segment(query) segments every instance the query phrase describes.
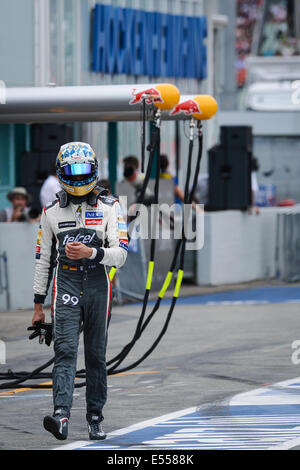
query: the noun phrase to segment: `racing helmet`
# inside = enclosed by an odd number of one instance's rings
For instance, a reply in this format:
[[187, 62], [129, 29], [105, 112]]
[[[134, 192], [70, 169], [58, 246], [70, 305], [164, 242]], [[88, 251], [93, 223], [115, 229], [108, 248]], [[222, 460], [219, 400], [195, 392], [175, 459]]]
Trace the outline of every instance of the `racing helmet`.
[[62, 187], [65, 191], [71, 195], [78, 197], [88, 194], [96, 186], [98, 175], [98, 163], [93, 150], [88, 143], [78, 142], [71, 142], [65, 144], [61, 147], [56, 159], [56, 172]]

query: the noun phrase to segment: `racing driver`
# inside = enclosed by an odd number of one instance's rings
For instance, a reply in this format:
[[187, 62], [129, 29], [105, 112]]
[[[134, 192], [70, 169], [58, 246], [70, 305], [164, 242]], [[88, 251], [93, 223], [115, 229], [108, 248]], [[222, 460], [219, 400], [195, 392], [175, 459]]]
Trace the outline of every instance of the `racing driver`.
[[56, 160], [56, 170], [62, 189], [57, 195], [57, 199], [43, 209], [36, 247], [36, 263], [34, 285], [34, 301], [35, 305], [32, 323], [39, 321], [45, 322], [43, 306], [54, 269], [52, 308], [52, 320], [55, 358], [53, 370], [53, 398], [54, 410], [53, 415], [44, 417], [44, 428], [60, 440], [66, 439], [68, 434], [68, 424], [72, 403], [80, 331], [83, 330], [86, 374], [86, 398], [89, 439], [95, 440], [106, 439], [101, 422], [103, 419], [102, 410], [106, 401], [107, 387], [106, 354], [108, 316], [110, 312], [111, 288], [109, 276], [106, 266], [122, 267], [127, 257], [128, 241], [126, 228], [118, 200], [108, 195], [106, 190], [97, 186], [98, 164], [95, 154], [89, 144], [80, 142], [70, 142], [61, 147]]

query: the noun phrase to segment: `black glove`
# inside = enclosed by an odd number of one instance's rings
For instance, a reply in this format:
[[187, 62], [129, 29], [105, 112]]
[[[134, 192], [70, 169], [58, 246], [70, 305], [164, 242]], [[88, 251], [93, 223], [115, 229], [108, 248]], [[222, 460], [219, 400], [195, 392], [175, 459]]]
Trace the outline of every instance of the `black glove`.
[[39, 335], [39, 343], [43, 345], [44, 339], [46, 344], [46, 345], [50, 346], [52, 339], [52, 324], [50, 323], [43, 323], [40, 321], [36, 321], [33, 326], [28, 327], [27, 330], [29, 331], [33, 330], [33, 332], [29, 337], [30, 340], [35, 338]]

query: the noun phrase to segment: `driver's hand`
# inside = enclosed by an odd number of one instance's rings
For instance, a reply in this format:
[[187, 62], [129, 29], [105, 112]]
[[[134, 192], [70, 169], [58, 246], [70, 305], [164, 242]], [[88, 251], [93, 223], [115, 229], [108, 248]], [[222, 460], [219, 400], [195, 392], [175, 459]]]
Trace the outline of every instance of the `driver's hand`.
[[37, 304], [37, 302], [34, 306], [34, 314], [32, 320], [32, 326], [37, 321], [45, 322], [45, 314], [43, 310], [43, 305], [41, 304]]
[[79, 242], [73, 242], [66, 244], [65, 251], [68, 258], [72, 260], [78, 260], [84, 258], [88, 258], [92, 255], [93, 251], [92, 248], [90, 248], [83, 244]]

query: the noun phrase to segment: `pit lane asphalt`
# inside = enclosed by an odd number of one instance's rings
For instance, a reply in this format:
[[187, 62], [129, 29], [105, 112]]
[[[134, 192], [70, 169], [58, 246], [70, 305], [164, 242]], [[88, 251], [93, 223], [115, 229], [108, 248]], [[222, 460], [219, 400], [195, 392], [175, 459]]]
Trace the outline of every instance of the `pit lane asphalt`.
[[[139, 422], [183, 409], [206, 404], [212, 406], [230, 399], [235, 394], [257, 388], [267, 383], [273, 383], [299, 376], [299, 367], [291, 363], [292, 342], [300, 338], [299, 319], [299, 303], [219, 305], [186, 304], [176, 306], [168, 331], [156, 350], [140, 366], [128, 373], [109, 377], [108, 401], [104, 411], [106, 432], [126, 427]], [[70, 442], [88, 439], [85, 418], [85, 388], [75, 389], [73, 407], [68, 440], [60, 442], [43, 430], [42, 417], [52, 411], [52, 390], [0, 391], [0, 449], [51, 449]], [[6, 341], [6, 365], [0, 365], [0, 371], [30, 371], [52, 358], [52, 348], [38, 344], [37, 340], [29, 341], [26, 329], [31, 323], [32, 311], [0, 313], [1, 328], [0, 339]], [[140, 304], [113, 307], [109, 336], [108, 359], [116, 355], [132, 336], [141, 310]], [[124, 364], [129, 364], [142, 355], [152, 343], [164, 321], [169, 307], [163, 305]], [[79, 346], [78, 369], [83, 368], [82, 338]], [[50, 317], [48, 308], [47, 321]]]

